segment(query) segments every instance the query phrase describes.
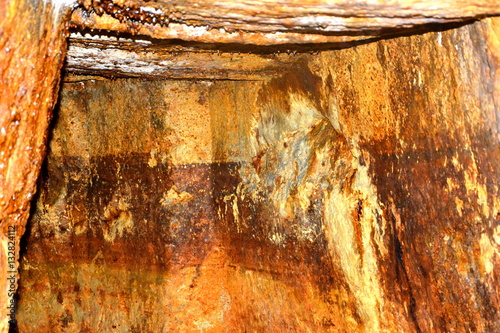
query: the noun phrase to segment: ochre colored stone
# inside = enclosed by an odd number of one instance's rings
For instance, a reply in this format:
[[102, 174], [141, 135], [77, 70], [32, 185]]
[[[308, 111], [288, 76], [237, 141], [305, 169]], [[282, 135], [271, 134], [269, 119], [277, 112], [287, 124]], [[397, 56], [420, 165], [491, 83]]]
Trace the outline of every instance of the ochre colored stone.
[[0, 2], [0, 85], [1, 89], [0, 104], [0, 265], [0, 332], [7, 332], [9, 328], [8, 319], [16, 320], [8, 307], [12, 307], [10, 302], [17, 287], [17, 264], [20, 239], [25, 229], [25, 224], [29, 214], [30, 200], [35, 191], [35, 184], [44, 156], [47, 131], [52, 108], [56, 101], [60, 72], [65, 53], [67, 25], [62, 23], [67, 21], [69, 12], [65, 6], [48, 4], [43, 1], [6, 0]]
[[488, 19], [455, 29], [395, 38], [349, 48], [301, 56], [296, 63], [269, 81], [148, 81], [137, 79], [97, 80], [90, 78], [64, 84], [46, 166], [40, 181], [40, 192], [27, 236], [21, 271], [19, 322], [21, 331], [87, 332], [495, 332], [500, 330], [499, 300], [500, 164], [498, 107], [500, 87], [498, 19]]
[[400, 33], [402, 28], [408, 32], [410, 28], [437, 23], [464, 22], [479, 18], [500, 14], [500, 3], [489, 0], [443, 0], [439, 1], [405, 0], [377, 1], [358, 0], [354, 3], [350, 0], [283, 0], [237, 1], [229, 0], [215, 1], [183, 0], [179, 1], [159, 0], [153, 2], [146, 0], [80, 0], [84, 8], [75, 10], [72, 16], [71, 23], [83, 29], [109, 30], [149, 36], [159, 39], [177, 39], [207, 43], [224, 43], [264, 45], [326, 43], [342, 43], [372, 39], [377, 37]]

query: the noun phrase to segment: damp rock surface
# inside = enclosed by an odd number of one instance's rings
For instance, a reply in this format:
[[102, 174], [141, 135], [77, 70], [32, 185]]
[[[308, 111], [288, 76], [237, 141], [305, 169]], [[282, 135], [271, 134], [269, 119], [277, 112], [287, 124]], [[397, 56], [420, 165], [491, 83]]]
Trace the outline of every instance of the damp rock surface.
[[499, 19], [488, 19], [455, 29], [390, 39], [342, 50], [331, 50], [303, 56], [272, 79], [241, 81], [149, 81], [137, 79], [98, 80], [91, 78], [64, 83], [47, 159], [27, 235], [22, 261], [18, 318], [20, 331], [85, 332], [495, 332], [500, 330], [499, 304], [500, 162], [498, 108], [500, 95], [499, 46]]

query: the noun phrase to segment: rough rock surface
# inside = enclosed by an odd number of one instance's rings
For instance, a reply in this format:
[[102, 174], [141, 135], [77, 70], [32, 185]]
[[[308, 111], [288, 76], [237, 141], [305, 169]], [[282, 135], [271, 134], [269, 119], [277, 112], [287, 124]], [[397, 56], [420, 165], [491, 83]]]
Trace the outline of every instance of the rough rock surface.
[[500, 5], [497, 1], [483, 0], [444, 0], [438, 1], [404, 0], [379, 1], [363, 0], [264, 0], [254, 1], [212, 0], [199, 1], [183, 0], [179, 1], [163, 0], [152, 1], [144, 0], [80, 0], [82, 7], [74, 12], [71, 20], [74, 25], [83, 28], [126, 32], [145, 35], [161, 39], [178, 39], [209, 43], [231, 43], [269, 45], [303, 43], [336, 43], [363, 40], [426, 24], [438, 23], [461, 22], [500, 14]]
[[149, 81], [134, 79], [102, 80], [89, 79], [65, 84], [35, 207], [28, 232], [21, 270], [19, 321], [21, 331], [83, 332], [500, 332], [499, 298], [500, 184], [499, 114], [500, 92], [500, 20], [487, 19], [456, 29], [396, 38], [346, 49], [301, 56], [291, 68], [268, 81]]
[[64, 5], [53, 5], [40, 1], [9, 0], [0, 2], [0, 85], [1, 89], [0, 104], [0, 326], [0, 332], [8, 332], [8, 319], [14, 319], [14, 315], [8, 317], [17, 285], [17, 264], [19, 244], [29, 214], [30, 200], [35, 191], [35, 185], [44, 157], [46, 138], [51, 112], [56, 100], [61, 68], [66, 48], [67, 22], [69, 12]]

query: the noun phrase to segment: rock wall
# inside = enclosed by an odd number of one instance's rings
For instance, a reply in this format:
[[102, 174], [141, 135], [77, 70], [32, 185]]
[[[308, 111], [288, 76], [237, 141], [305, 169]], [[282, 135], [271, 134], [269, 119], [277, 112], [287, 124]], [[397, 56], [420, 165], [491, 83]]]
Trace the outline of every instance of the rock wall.
[[36, 191], [36, 183], [45, 154], [47, 134], [53, 107], [56, 102], [60, 79], [60, 71], [64, 60], [68, 30], [67, 20], [69, 20], [71, 0], [52, 3], [41, 0], [6, 0], [0, 2], [0, 85], [1, 89], [0, 106], [0, 302], [0, 333], [8, 332], [10, 324], [15, 325], [16, 292], [18, 276], [19, 243], [29, 216], [30, 201]]
[[137, 79], [95, 80], [91, 78], [65, 84], [45, 166], [23, 253], [18, 319], [21, 331], [88, 332], [495, 332], [500, 330], [498, 289], [500, 231], [499, 168], [500, 157], [498, 109], [500, 90], [499, 54], [500, 20], [488, 19], [456, 29], [395, 38], [341, 50], [332, 50], [298, 57], [296, 63], [276, 78], [264, 81], [146, 81]]

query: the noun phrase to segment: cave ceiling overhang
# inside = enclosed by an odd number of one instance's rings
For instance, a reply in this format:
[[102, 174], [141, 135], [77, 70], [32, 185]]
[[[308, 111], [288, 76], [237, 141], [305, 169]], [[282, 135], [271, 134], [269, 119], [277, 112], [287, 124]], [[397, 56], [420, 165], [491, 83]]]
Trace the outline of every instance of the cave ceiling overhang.
[[394, 1], [306, 0], [217, 1], [209, 0], [200, 1], [82, 0], [72, 14], [66, 70], [71, 73], [91, 75], [157, 78], [188, 78], [245, 80], [266, 79], [279, 72], [282, 67], [297, 61], [297, 56], [327, 49], [340, 48], [398, 35], [450, 28], [486, 17], [500, 15], [500, 2], [488, 0], [464, 1], [436, 1], [398, 0]]

